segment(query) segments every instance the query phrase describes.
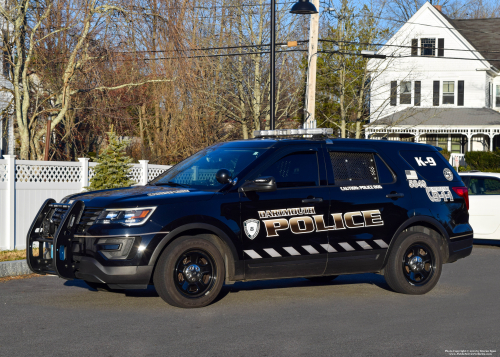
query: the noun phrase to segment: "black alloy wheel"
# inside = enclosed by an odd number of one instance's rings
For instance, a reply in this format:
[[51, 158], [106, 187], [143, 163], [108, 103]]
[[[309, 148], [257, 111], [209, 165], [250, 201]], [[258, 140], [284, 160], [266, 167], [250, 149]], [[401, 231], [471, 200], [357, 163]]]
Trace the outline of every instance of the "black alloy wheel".
[[217, 276], [216, 271], [216, 267], [213, 260], [208, 253], [202, 250], [191, 250], [184, 253], [178, 258], [174, 272], [174, 279], [177, 283], [176, 288], [183, 294], [188, 297], [193, 298], [199, 297], [205, 293], [214, 285]]
[[403, 273], [409, 283], [416, 286], [420, 286], [426, 284], [432, 277], [435, 267], [435, 259], [431, 249], [423, 243], [417, 243], [410, 246], [406, 251], [403, 257], [402, 267], [403, 269]]
[[395, 291], [400, 293], [416, 295], [424, 294], [432, 290], [437, 283], [440, 277], [442, 269], [442, 258], [440, 252], [440, 240], [445, 238], [433, 237], [425, 233], [408, 231], [401, 234], [394, 243], [386, 264], [384, 268], [384, 276], [388, 285]]
[[167, 246], [161, 255], [156, 265], [153, 280], [156, 291], [163, 300], [173, 306], [184, 308], [196, 308], [206, 306], [215, 300], [219, 294], [224, 283], [225, 273], [225, 266], [221, 253], [217, 247], [217, 237], [210, 235], [198, 235], [194, 236], [185, 236], [177, 238]]

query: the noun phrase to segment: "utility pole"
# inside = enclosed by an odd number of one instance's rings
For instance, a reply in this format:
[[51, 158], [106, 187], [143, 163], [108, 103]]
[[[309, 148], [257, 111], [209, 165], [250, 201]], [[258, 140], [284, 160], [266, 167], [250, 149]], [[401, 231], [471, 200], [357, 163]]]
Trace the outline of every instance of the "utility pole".
[[[315, 111], [316, 83], [317, 61], [318, 42], [319, 22], [319, 12], [311, 15], [308, 57], [308, 69], [306, 95], [306, 113], [305, 128], [316, 128]], [[319, 0], [311, 0], [312, 4], [319, 10]]]

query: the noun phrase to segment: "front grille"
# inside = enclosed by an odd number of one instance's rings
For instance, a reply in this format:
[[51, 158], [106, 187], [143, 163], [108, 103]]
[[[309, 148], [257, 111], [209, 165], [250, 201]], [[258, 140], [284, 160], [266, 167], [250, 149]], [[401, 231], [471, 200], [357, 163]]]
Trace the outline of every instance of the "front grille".
[[[98, 209], [94, 209], [86, 208], [83, 213], [81, 218], [79, 222], [75, 233], [80, 234], [85, 232], [89, 226], [93, 224], [98, 217], [102, 210]], [[64, 206], [60, 206], [55, 208], [54, 212], [52, 215], [51, 221], [55, 226], [56, 231], [60, 224], [64, 215], [70, 206]]]

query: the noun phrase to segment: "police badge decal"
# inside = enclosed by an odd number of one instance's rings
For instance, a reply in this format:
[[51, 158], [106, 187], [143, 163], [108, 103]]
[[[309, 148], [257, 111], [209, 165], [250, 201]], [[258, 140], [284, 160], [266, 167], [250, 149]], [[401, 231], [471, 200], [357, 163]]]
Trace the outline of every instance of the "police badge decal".
[[260, 221], [255, 219], [247, 219], [243, 224], [245, 233], [248, 238], [252, 240], [258, 235], [260, 228]]

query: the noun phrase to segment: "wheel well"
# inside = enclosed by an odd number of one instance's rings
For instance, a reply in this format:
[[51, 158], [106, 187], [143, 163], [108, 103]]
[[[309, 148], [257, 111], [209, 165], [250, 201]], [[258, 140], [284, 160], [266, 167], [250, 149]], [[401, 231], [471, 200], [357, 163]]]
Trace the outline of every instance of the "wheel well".
[[232, 252], [225, 241], [213, 232], [207, 229], [197, 228], [193, 228], [180, 232], [171, 238], [169, 240], [162, 249], [157, 258], [155, 262], [151, 277], [150, 283], [151, 283], [154, 275], [159, 258], [163, 253], [168, 246], [177, 239], [183, 236], [203, 236], [214, 244], [219, 250], [223, 258], [226, 270], [226, 280], [232, 280], [232, 277], [234, 277], [234, 257]]
[[428, 235], [435, 239], [439, 243], [441, 255], [443, 259], [443, 263], [447, 261], [449, 256], [449, 252], [447, 239], [442, 235], [438, 229], [431, 224], [426, 222], [414, 222], [409, 226], [404, 229], [401, 233], [408, 232], [420, 232]]

